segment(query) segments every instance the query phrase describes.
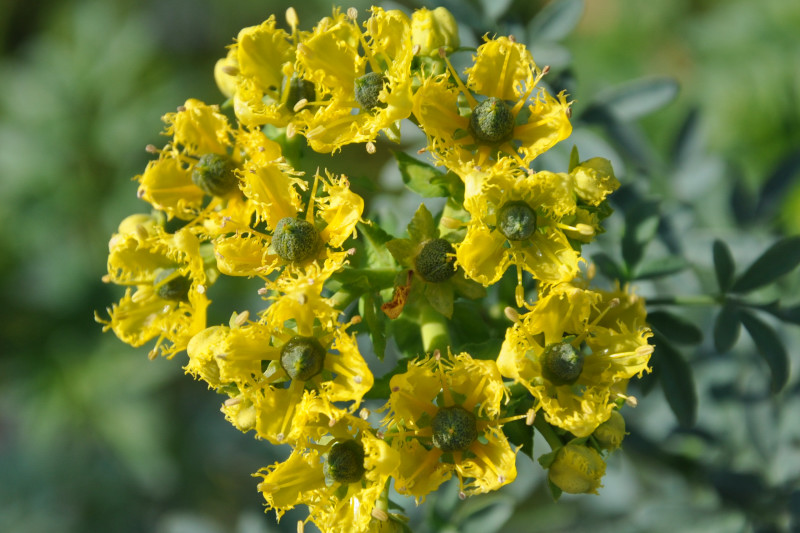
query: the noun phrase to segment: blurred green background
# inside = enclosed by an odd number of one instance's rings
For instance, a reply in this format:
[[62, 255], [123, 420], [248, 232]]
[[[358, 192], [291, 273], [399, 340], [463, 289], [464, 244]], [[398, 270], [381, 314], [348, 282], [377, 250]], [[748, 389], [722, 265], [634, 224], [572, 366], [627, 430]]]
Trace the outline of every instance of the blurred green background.
[[[93, 315], [121, 297], [122, 289], [103, 285], [108, 239], [124, 215], [147, 211], [130, 179], [145, 168], [145, 144], [163, 144], [161, 115], [192, 97], [213, 103], [221, 101], [212, 77], [213, 64], [242, 27], [257, 24], [274, 12], [281, 22], [288, 2], [199, 0], [5, 0], [0, 7], [0, 346], [0, 531], [14, 533], [103, 531], [177, 533], [294, 531], [304, 511], [288, 513], [277, 527], [273, 514], [265, 515], [252, 473], [286, 452], [238, 432], [218, 413], [220, 398], [182, 373], [183, 359], [147, 361], [146, 350], [128, 348], [94, 322]], [[749, 263], [779, 236], [800, 233], [800, 3], [795, 0], [586, 0], [586, 6], [540, 32], [535, 17], [552, 2], [529, 0], [478, 0], [467, 2], [384, 2], [384, 8], [449, 7], [463, 23], [462, 44], [474, 47], [483, 33], [513, 34], [530, 45], [537, 63], [554, 67], [547, 81], [570, 92], [575, 101], [576, 135], [540, 161], [547, 168], [564, 171], [573, 142], [584, 156], [611, 157], [621, 181], [638, 195], [659, 198], [680, 244], [676, 251], [694, 266], [674, 279], [641, 285], [645, 295], [712, 291], [710, 242], [716, 237], [727, 241], [740, 265]], [[781, 395], [769, 395], [768, 373], [745, 337], [729, 355], [717, 355], [710, 340], [683, 352], [692, 369], [699, 405], [695, 427], [680, 427], [658, 388], [626, 412], [630, 432], [625, 451], [612, 455], [601, 496], [566, 497], [552, 503], [540, 468], [521, 455], [517, 482], [498, 493], [460, 503], [452, 484], [410, 514], [413, 531], [664, 531], [787, 531], [800, 525], [800, 386], [794, 373]], [[598, 118], [598, 103], [613, 101], [632, 79], [677, 79], [679, 92], [663, 84], [663, 107], [652, 113], [633, 104], [617, 108], [620, 124]], [[330, 12], [331, 3], [307, 0], [295, 6], [305, 29]], [[619, 255], [620, 223], [611, 218], [605, 238], [585, 250]], [[788, 347], [794, 369], [800, 367], [798, 327], [773, 322]], [[763, 296], [782, 295], [788, 304], [798, 303], [796, 271]], [[708, 309], [686, 314], [709, 331], [712, 325]], [[354, 158], [333, 171], [357, 167]], [[363, 11], [370, 3], [349, 2]], [[236, 290], [222, 298], [235, 303]]]

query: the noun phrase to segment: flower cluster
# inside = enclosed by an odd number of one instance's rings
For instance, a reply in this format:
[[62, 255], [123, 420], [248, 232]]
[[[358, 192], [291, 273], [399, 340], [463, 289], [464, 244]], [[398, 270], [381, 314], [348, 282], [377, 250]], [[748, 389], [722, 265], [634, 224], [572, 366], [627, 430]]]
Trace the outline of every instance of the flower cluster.
[[[462, 497], [493, 491], [515, 480], [517, 452], [524, 443], [509, 441], [504, 426], [523, 421], [545, 435], [553, 450], [542, 459], [554, 487], [567, 492], [595, 492], [606, 467], [602, 456], [619, 446], [626, 430], [619, 409], [635, 400], [625, 394], [628, 380], [649, 370], [650, 338], [643, 301], [627, 289], [594, 290], [581, 272], [581, 247], [602, 231], [602, 219], [611, 213], [606, 198], [620, 185], [606, 159], [573, 160], [567, 172], [532, 171], [532, 160], [571, 134], [570, 103], [566, 94], [552, 95], [544, 81], [548, 68], [538, 68], [526, 47], [509, 37], [485, 37], [463, 74], [454, 68], [449, 57], [460, 50], [457, 23], [445, 8], [404, 13], [375, 7], [362, 24], [355, 10], [335, 10], [309, 31], [302, 31], [294, 9], [287, 11], [287, 32], [274, 18], [242, 30], [214, 69], [215, 79], [226, 101], [217, 106], [190, 99], [165, 117], [167, 144], [147, 149], [156, 156], [138, 177], [140, 198], [150, 204], [153, 213], [128, 216], [110, 240], [107, 282], [128, 287], [122, 299], [97, 320], [134, 347], [156, 340], [150, 357], [186, 352], [185, 371], [227, 397], [221, 410], [234, 427], [274, 444], [291, 444], [290, 457], [255, 473], [268, 508], [280, 515], [299, 504], [309, 507], [309, 519], [326, 532], [403, 530], [403, 516], [388, 511], [390, 490], [421, 500], [455, 475]], [[447, 201], [443, 212], [434, 215], [422, 204], [408, 225], [408, 237], [394, 238], [365, 216], [365, 202], [345, 177], [326, 170], [304, 173], [302, 157], [291, 156], [286, 146], [302, 138], [315, 152], [334, 153], [346, 144], [361, 143], [372, 154], [380, 136], [397, 142], [403, 119], [424, 131], [427, 151], [444, 172], [410, 157], [399, 161], [423, 171]], [[498, 288], [512, 264], [511, 293], [507, 315], [513, 322], [490, 356], [467, 353], [451, 333], [460, 330], [453, 302], [502, 297]], [[256, 279], [252, 291], [264, 301], [260, 311], [233, 310], [228, 324], [208, 324], [209, 295], [220, 276]], [[385, 322], [396, 318], [418, 325], [419, 350], [400, 348], [398, 367], [380, 380], [373, 376], [369, 362], [385, 350]], [[365, 398], [385, 401], [382, 421], [361, 405]], [[359, 299], [360, 315], [349, 304]]]

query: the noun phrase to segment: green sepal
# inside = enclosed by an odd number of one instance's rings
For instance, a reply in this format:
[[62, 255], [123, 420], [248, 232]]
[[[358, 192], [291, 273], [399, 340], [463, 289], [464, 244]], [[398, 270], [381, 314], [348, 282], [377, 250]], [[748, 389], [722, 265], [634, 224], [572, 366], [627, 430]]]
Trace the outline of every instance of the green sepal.
[[540, 456], [537, 460], [541, 466], [545, 469], [549, 469], [552, 464], [553, 463], [560, 448], [557, 448], [547, 453]]
[[414, 260], [418, 253], [420, 247], [420, 243], [407, 239], [392, 239], [384, 244], [386, 249], [397, 262], [405, 267], [414, 268]]
[[427, 208], [422, 202], [409, 223], [407, 230], [412, 241], [420, 243], [430, 239], [438, 238], [439, 236], [433, 216]]
[[568, 171], [571, 173], [580, 163], [580, 158], [578, 149], [577, 145], [573, 145], [570, 155]]

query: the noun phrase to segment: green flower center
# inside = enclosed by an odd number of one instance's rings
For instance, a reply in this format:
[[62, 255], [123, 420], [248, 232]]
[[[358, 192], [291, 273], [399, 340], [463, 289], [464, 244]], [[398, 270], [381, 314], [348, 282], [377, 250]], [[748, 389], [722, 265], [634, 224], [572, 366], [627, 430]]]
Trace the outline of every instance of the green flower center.
[[415, 266], [416, 270], [425, 281], [437, 283], [446, 281], [452, 277], [456, 271], [454, 264], [455, 260], [455, 249], [446, 239], [438, 238], [426, 242], [417, 256], [415, 260]]
[[501, 144], [511, 139], [515, 123], [515, 119], [510, 108], [502, 99], [495, 97], [489, 97], [474, 108], [470, 119], [469, 128], [474, 138], [481, 143], [494, 145]]
[[207, 194], [214, 196], [224, 196], [237, 188], [238, 179], [235, 173], [236, 166], [229, 156], [213, 153], [202, 155], [193, 168], [191, 176], [193, 182]]
[[292, 217], [285, 217], [277, 223], [273, 236], [272, 244], [278, 256], [287, 262], [298, 263], [310, 258], [317, 250], [319, 243], [319, 236], [313, 224], [305, 220]]
[[307, 381], [321, 372], [324, 364], [326, 353], [325, 349], [316, 338], [312, 337], [298, 336], [293, 337], [281, 348], [280, 357], [280, 364], [292, 380]]
[[534, 210], [524, 202], [520, 201], [512, 201], [503, 205], [498, 212], [497, 221], [499, 230], [509, 241], [521, 241], [529, 239], [533, 234], [537, 226], [536, 214]]
[[361, 480], [365, 472], [364, 460], [365, 456], [363, 445], [353, 439], [341, 442], [333, 445], [328, 454], [327, 459], [323, 467], [324, 474], [326, 478], [340, 483], [353, 483]]
[[432, 422], [433, 445], [445, 452], [463, 451], [477, 439], [478, 434], [475, 416], [461, 406], [456, 405], [439, 409]]
[[542, 354], [540, 359], [543, 377], [556, 386], [565, 385], [572, 385], [577, 381], [582, 371], [584, 363], [584, 357], [569, 342], [559, 342], [547, 346]]
[[378, 107], [386, 107], [379, 99], [379, 95], [383, 88], [386, 82], [386, 78], [383, 74], [376, 72], [371, 72], [360, 77], [355, 80], [355, 99], [363, 109], [372, 110]]
[[176, 269], [168, 269], [159, 273], [155, 278], [154, 285], [156, 289], [156, 293], [160, 298], [171, 301], [178, 301], [189, 302], [188, 296], [191, 286], [191, 280], [185, 276], [181, 275], [175, 276]]
[[285, 80], [281, 95], [281, 101], [284, 106], [290, 110], [293, 110], [294, 106], [301, 100], [305, 99], [309, 102], [314, 102], [316, 98], [315, 88], [313, 83], [309, 81], [299, 77], [295, 73], [291, 77]]

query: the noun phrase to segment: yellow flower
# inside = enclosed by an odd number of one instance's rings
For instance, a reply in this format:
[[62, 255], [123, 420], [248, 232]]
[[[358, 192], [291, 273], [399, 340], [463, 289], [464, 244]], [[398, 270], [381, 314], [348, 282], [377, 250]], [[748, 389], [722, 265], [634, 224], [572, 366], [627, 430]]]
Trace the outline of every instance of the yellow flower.
[[226, 58], [219, 60], [215, 68], [215, 77], [222, 92], [233, 99], [234, 111], [238, 120], [246, 126], [253, 127], [269, 124], [279, 127], [285, 127], [310, 113], [309, 109], [294, 109], [299, 101], [315, 101], [313, 84], [296, 69], [296, 47], [308, 37], [308, 32], [298, 31], [296, 16], [288, 17], [292, 31], [291, 35], [277, 27], [274, 15], [259, 25], [245, 28], [240, 31], [234, 44], [230, 46]]
[[418, 54], [424, 56], [438, 56], [440, 47], [450, 54], [460, 46], [458, 26], [452, 14], [445, 7], [438, 7], [432, 10], [423, 7], [414, 11], [411, 21], [413, 47], [419, 46]]
[[[326, 301], [308, 301], [305, 305], [323, 307], [319, 312], [310, 311], [295, 317], [294, 323], [269, 323], [270, 311], [266, 312], [261, 321], [232, 320], [231, 326], [213, 326], [193, 338], [188, 351], [190, 362], [185, 368], [187, 372], [207, 381], [216, 388], [232, 385], [232, 397], [240, 395], [255, 406], [255, 429], [259, 436], [275, 443], [297, 440], [304, 430], [300, 421], [309, 391], [329, 404], [336, 402], [353, 402], [351, 408], [355, 409], [363, 396], [373, 385], [373, 376], [359, 351], [354, 337], [346, 332], [347, 324], [318, 320], [317, 316], [331, 315], [333, 311]], [[282, 306], [280, 299], [272, 305]], [[279, 298], [292, 298], [290, 294]]]
[[138, 195], [156, 208], [165, 211], [168, 217], [191, 219], [197, 217], [205, 196], [212, 196], [215, 200], [206, 210], [221, 210], [217, 216], [233, 216], [249, 219], [249, 214], [239, 214], [246, 206], [242, 205], [237, 172], [243, 161], [257, 154], [263, 159], [267, 153], [274, 158], [280, 156], [280, 147], [261, 133], [236, 132], [231, 127], [226, 117], [214, 106], [209, 106], [197, 100], [188, 99], [178, 112], [166, 114], [163, 119], [168, 125], [165, 134], [172, 137], [171, 143], [161, 150], [151, 146], [150, 150], [159, 153], [159, 158], [149, 162], [143, 174], [137, 177], [140, 183]]
[[597, 488], [601, 487], [601, 480], [605, 473], [606, 465], [601, 455], [594, 449], [584, 445], [569, 442], [557, 451], [555, 458], [549, 468], [549, 480], [560, 489], [565, 492], [573, 494], [590, 493], [597, 494]]
[[310, 512], [309, 519], [323, 531], [334, 533], [367, 532], [371, 530], [372, 512], [390, 476], [399, 463], [399, 455], [383, 441], [375, 437], [368, 423], [358, 418], [346, 415], [332, 419], [322, 413], [315, 422], [326, 429], [328, 434], [306, 443], [299, 443], [287, 460], [262, 469], [254, 475], [264, 478], [257, 488], [262, 492], [269, 509], [275, 509], [279, 517], [287, 510], [301, 504], [308, 505]]
[[[533, 159], [571, 134], [569, 118], [569, 105], [563, 92], [556, 99], [538, 84], [544, 72], [538, 69], [525, 45], [513, 41], [505, 36], [485, 41], [478, 49], [473, 66], [466, 70], [467, 80], [465, 85], [447, 61], [457, 85], [451, 85], [448, 75], [433, 77], [424, 81], [414, 96], [414, 114], [429, 139], [429, 149], [450, 168], [456, 168], [468, 161], [483, 166], [496, 159], [499, 152], [511, 155], [522, 166], [527, 168]], [[470, 107], [469, 111], [460, 109], [462, 96]]]
[[[366, 25], [367, 33], [363, 35], [352, 10], [348, 15], [335, 10], [332, 17], [323, 19], [314, 30], [312, 35], [298, 47], [298, 62], [315, 85], [316, 107], [312, 115], [303, 117], [304, 123], [300, 129], [313, 150], [320, 152], [333, 152], [350, 143], [373, 142], [382, 130], [393, 140], [399, 140], [399, 121], [410, 116], [412, 94], [410, 69], [412, 58], [411, 26], [408, 17], [399, 10], [386, 11], [374, 6]], [[364, 52], [364, 57], [359, 54], [359, 46]]]
[[494, 361], [474, 360], [465, 352], [448, 358], [431, 357], [409, 363], [407, 372], [392, 377], [385, 437], [401, 455], [401, 463], [395, 475], [395, 488], [398, 492], [422, 498], [452, 476], [453, 472], [458, 476], [462, 492], [467, 495], [492, 491], [514, 480], [516, 476], [515, 455], [500, 428], [502, 424], [517, 418], [501, 419], [500, 410], [507, 393]]
[[104, 331], [111, 329], [124, 342], [137, 347], [157, 337], [156, 345], [150, 353], [151, 358], [159, 354], [170, 356], [186, 348], [190, 338], [206, 326], [206, 309], [209, 303], [205, 293], [212, 280], [207, 275], [198, 239], [186, 228], [172, 234], [166, 233], [158, 222], [151, 217], [133, 214], [120, 224], [119, 232], [113, 235], [109, 243], [108, 274], [103, 280], [128, 287], [122, 299], [108, 310], [109, 320], [96, 319], [105, 324]]
[[557, 174], [545, 171], [529, 175], [517, 166], [509, 158], [505, 158], [485, 171], [474, 168], [464, 176], [466, 188], [464, 207], [472, 216], [464, 240], [457, 247], [457, 261], [468, 277], [486, 286], [497, 282], [512, 263], [516, 265], [518, 274], [517, 304], [521, 306], [523, 301], [522, 284], [522, 270], [526, 270], [542, 283], [551, 284], [571, 280], [578, 272], [579, 252], [573, 249], [564, 231], [580, 229], [561, 222], [565, 217], [576, 213], [576, 201], [567, 174]]
[[[355, 226], [361, 219], [364, 207], [364, 200], [350, 189], [346, 176], [336, 177], [327, 172], [325, 176], [316, 175], [305, 216], [301, 218], [303, 207], [300, 191], [306, 188], [306, 183], [287, 165], [278, 161], [265, 162], [252, 161], [245, 164], [242, 189], [253, 207], [255, 220], [254, 225], [264, 220], [271, 235], [265, 234], [252, 228], [231, 226], [232, 234], [215, 239], [215, 250], [220, 271], [233, 276], [264, 276], [284, 266], [301, 270], [314, 263], [322, 265], [329, 261], [337, 265], [332, 271], [344, 264], [348, 252], [338, 251], [349, 237], [356, 235]], [[322, 181], [322, 194], [318, 194], [318, 181]]]
[[653, 349], [646, 341], [652, 334], [645, 324], [645, 313], [642, 301], [633, 295], [620, 291], [611, 293], [581, 289], [567, 284], [554, 287], [540, 298], [514, 326], [508, 329], [497, 362], [501, 374], [523, 384], [537, 400], [536, 408], [544, 411], [546, 421], [581, 437], [587, 437], [602, 423], [609, 419], [618, 399], [623, 399], [628, 379], [649, 370], [648, 362]]

